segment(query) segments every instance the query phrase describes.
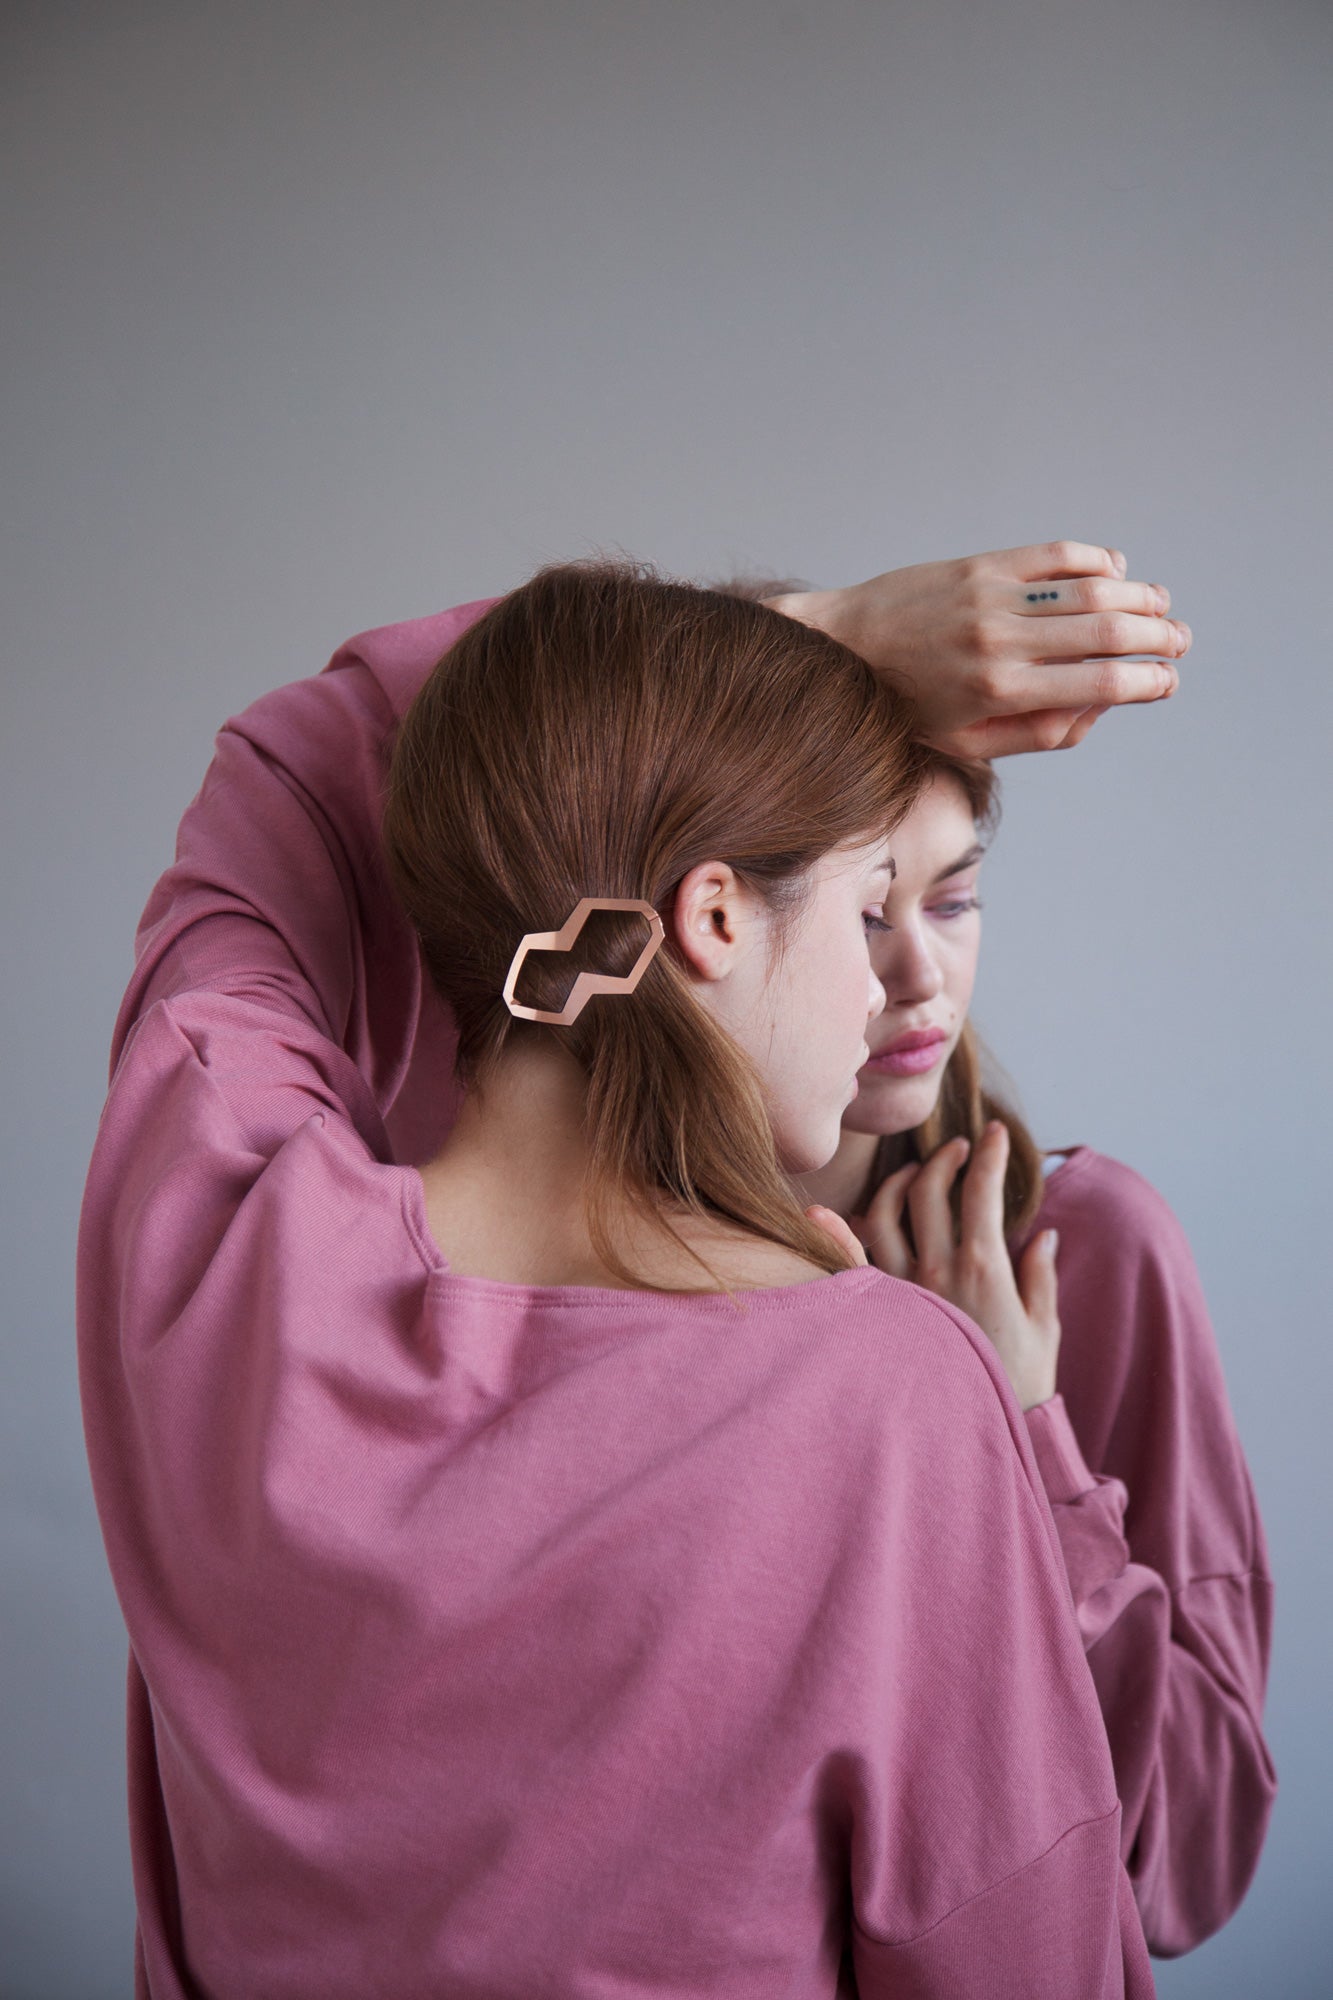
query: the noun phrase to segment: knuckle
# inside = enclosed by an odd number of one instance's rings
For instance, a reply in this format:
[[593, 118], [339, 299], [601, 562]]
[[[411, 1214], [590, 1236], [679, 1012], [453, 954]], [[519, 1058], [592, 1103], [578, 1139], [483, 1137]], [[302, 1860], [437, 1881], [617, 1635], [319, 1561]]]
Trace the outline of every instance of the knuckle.
[[1012, 668], [1008, 663], [992, 657], [987, 660], [977, 680], [977, 690], [983, 701], [993, 709], [1003, 711], [1010, 706], [1016, 692], [1015, 679]]
[[965, 642], [973, 652], [985, 660], [991, 660], [998, 655], [1002, 643], [1000, 628], [979, 609], [971, 609], [964, 620]]
[[1069, 732], [1069, 721], [1061, 714], [1053, 713], [1037, 719], [1033, 726], [1034, 735], [1037, 748], [1046, 751], [1057, 749], [1063, 745]]
[[1097, 673], [1096, 690], [1096, 703], [1107, 706], [1114, 706], [1127, 696], [1129, 690], [1130, 674], [1122, 664], [1114, 661], [1107, 661], [1100, 666]]
[[1091, 613], [1107, 613], [1112, 609], [1114, 586], [1110, 580], [1102, 578], [1089, 578], [1081, 581], [1075, 588], [1075, 600], [1081, 610]]
[[1094, 642], [1098, 650], [1114, 653], [1132, 650], [1134, 636], [1128, 618], [1122, 612], [1102, 612], [1096, 616], [1094, 627]]
[[985, 1286], [990, 1276], [990, 1260], [986, 1253], [975, 1247], [965, 1247], [960, 1253], [958, 1261], [958, 1276], [965, 1287], [975, 1295]]

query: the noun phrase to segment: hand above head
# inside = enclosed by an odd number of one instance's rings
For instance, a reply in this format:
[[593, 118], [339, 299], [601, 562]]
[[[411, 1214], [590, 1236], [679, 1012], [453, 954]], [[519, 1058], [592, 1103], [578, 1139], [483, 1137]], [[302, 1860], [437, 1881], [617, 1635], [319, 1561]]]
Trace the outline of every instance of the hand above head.
[[1118, 551], [1074, 541], [1058, 541], [892, 570], [842, 590], [785, 593], [765, 600], [775, 609], [830, 633], [913, 697], [921, 712], [928, 741], [953, 755], [988, 759], [1024, 751], [1073, 747], [1109, 707], [1159, 699], [1179, 684], [1174, 665], [1192, 643], [1188, 627], [1166, 617], [1170, 596], [1161, 586], [1126, 580], [1126, 560]]
[[[927, 1288], [965, 1312], [991, 1340], [1023, 1411], [1054, 1396], [1061, 1329], [1058, 1317], [1054, 1231], [1043, 1231], [1028, 1245], [1016, 1274], [1003, 1235], [1003, 1193], [1009, 1143], [1008, 1128], [996, 1120], [984, 1131], [962, 1185], [961, 1227], [956, 1230], [949, 1200], [951, 1187], [971, 1148], [967, 1139], [957, 1138], [940, 1147], [924, 1165], [913, 1161], [883, 1180], [858, 1231], [831, 1210], [817, 1206], [805, 1212], [860, 1264], [868, 1263], [863, 1244], [868, 1246], [878, 1268]], [[904, 1230], [904, 1209], [910, 1217], [915, 1254]]]

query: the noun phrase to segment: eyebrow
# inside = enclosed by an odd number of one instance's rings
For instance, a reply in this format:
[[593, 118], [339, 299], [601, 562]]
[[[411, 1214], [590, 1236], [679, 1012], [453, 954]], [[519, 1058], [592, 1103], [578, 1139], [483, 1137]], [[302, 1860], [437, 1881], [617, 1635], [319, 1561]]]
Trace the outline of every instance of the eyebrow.
[[964, 854], [941, 870], [932, 880], [930, 886], [935, 886], [967, 868], [984, 857], [985, 849], [980, 843], [974, 843]]
[[874, 880], [878, 876], [887, 875], [891, 883], [896, 878], [897, 870], [896, 861], [890, 856], [871, 870], [870, 880]]

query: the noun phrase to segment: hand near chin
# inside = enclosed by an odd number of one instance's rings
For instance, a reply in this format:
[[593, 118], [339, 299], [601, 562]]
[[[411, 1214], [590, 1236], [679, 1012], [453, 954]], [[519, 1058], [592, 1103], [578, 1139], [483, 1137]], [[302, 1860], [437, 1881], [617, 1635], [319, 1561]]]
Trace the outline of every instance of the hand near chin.
[[[1055, 1260], [1056, 1232], [1044, 1231], [1027, 1247], [1016, 1274], [1003, 1234], [1003, 1190], [1009, 1143], [1007, 1127], [996, 1121], [983, 1134], [962, 1184], [961, 1228], [955, 1228], [949, 1200], [950, 1189], [969, 1152], [969, 1141], [958, 1138], [941, 1147], [923, 1166], [913, 1162], [887, 1178], [877, 1190], [858, 1235], [843, 1219], [822, 1208], [806, 1211], [859, 1263], [865, 1263], [864, 1242], [879, 1268], [931, 1290], [966, 1313], [992, 1340], [1021, 1408], [1026, 1410], [1054, 1396], [1060, 1333]], [[904, 1229], [905, 1213], [910, 1219], [915, 1256]]]
[[1104, 547], [1063, 540], [894, 570], [841, 590], [787, 593], [768, 600], [775, 609], [829, 632], [910, 695], [918, 706], [928, 741], [957, 756], [988, 759], [1019, 752], [1077, 745], [1109, 706], [1156, 700], [1174, 691], [1179, 677], [1171, 664], [1190, 647], [1189, 628], [1168, 618], [1169, 594], [1158, 585], [1126, 580], [1124, 556]]

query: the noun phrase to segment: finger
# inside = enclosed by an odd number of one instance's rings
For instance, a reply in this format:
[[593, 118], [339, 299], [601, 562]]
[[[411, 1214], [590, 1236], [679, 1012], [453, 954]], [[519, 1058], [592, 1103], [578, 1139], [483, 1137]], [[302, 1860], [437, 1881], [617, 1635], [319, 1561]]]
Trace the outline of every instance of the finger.
[[[1131, 655], [1151, 655], [1174, 660], [1189, 650], [1191, 635], [1188, 627], [1179, 621], [1117, 608], [1086, 613], [1074, 611], [1023, 627], [1023, 647], [1029, 656], [1050, 660], [1079, 661]], [[1051, 606], [1037, 607], [1051, 612]]]
[[1120, 613], [1138, 615], [1156, 619], [1164, 617], [1170, 606], [1169, 592], [1157, 584], [1102, 576], [1020, 580], [1014, 587], [1014, 606], [1022, 615], [1040, 617]]
[[920, 1171], [920, 1162], [909, 1162], [884, 1180], [872, 1199], [866, 1218], [866, 1240], [877, 1267], [899, 1277], [911, 1279], [914, 1275], [915, 1265], [903, 1226], [903, 1217], [909, 1188]]
[[1102, 545], [1087, 544], [1072, 540], [1059, 540], [997, 552], [1001, 560], [1010, 565], [1013, 574], [1021, 579], [1099, 575], [1110, 577], [1124, 576], [1125, 572], [1119, 552]]
[[961, 1204], [961, 1248], [983, 1258], [1007, 1257], [1003, 1225], [1004, 1183], [1010, 1148], [1010, 1133], [1002, 1121], [993, 1120], [987, 1126], [973, 1152], [972, 1159], [962, 1185]]
[[969, 758], [988, 760], [1003, 756], [1069, 747], [1081, 740], [1096, 719], [1105, 712], [1105, 705], [1086, 708], [1038, 710], [1028, 715], [1000, 716], [986, 719], [958, 732], [942, 747]]
[[806, 1217], [824, 1230], [843, 1251], [858, 1265], [866, 1265], [868, 1261], [864, 1248], [843, 1217], [831, 1210], [819, 1205], [815, 1205], [805, 1210]]
[[1059, 748], [1072, 748], [1082, 741], [1106, 711], [1104, 707], [1095, 706], [1083, 712], [1072, 726]]
[[947, 1282], [952, 1269], [956, 1237], [948, 1196], [954, 1180], [969, 1154], [970, 1144], [966, 1138], [957, 1138], [942, 1146], [920, 1170], [908, 1189], [908, 1205], [916, 1251], [917, 1276], [920, 1283], [934, 1289]]
[[[1168, 661], [1086, 658], [1034, 664], [1014, 664], [996, 671], [992, 679], [991, 703], [995, 717], [1027, 717], [1030, 722], [1036, 711], [1083, 710], [1092, 706], [1111, 707], [1156, 700], [1174, 691], [1180, 682], [1178, 672]], [[1060, 731], [1045, 730], [1047, 740], [1034, 747], [1052, 748], [1067, 730], [1068, 723]]]
[[1058, 1247], [1058, 1231], [1048, 1230], [1041, 1232], [1028, 1246], [1021, 1259], [1017, 1276], [1020, 1297], [1030, 1320], [1045, 1330], [1058, 1329], [1058, 1276], [1056, 1258]]

